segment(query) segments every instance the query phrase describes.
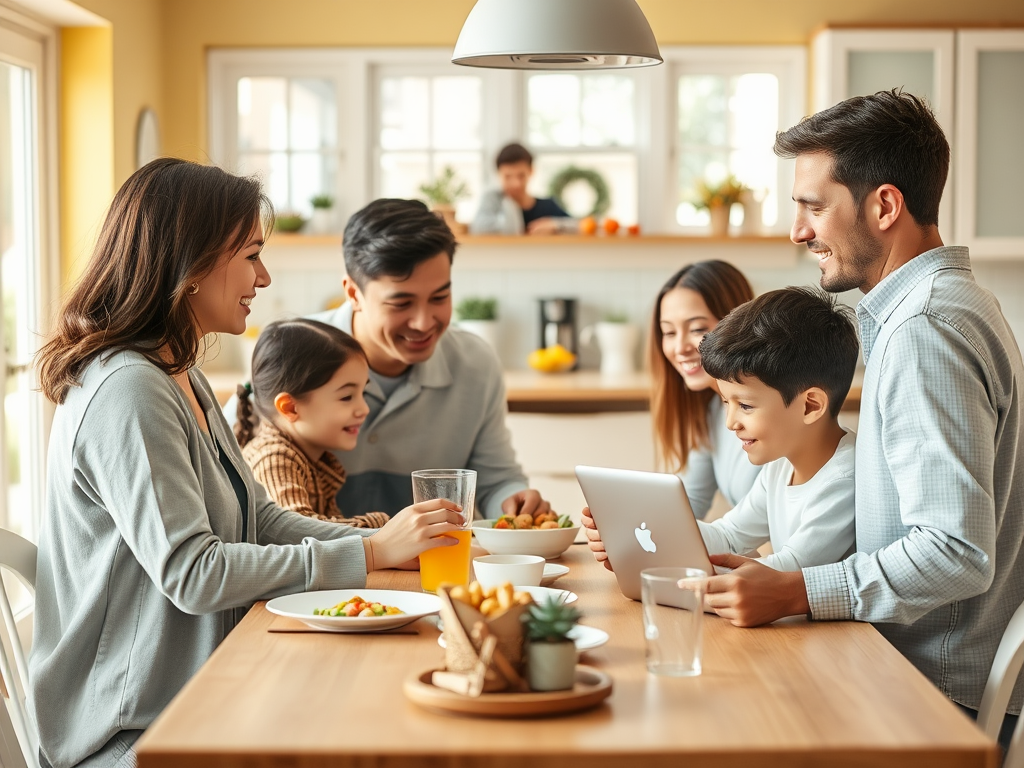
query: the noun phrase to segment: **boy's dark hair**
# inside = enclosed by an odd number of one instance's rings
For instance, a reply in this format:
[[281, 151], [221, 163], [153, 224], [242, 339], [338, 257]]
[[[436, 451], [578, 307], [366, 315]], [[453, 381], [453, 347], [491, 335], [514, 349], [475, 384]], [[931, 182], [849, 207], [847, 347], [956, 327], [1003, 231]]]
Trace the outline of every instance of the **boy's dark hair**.
[[831, 415], [836, 418], [849, 391], [859, 352], [859, 344], [852, 310], [817, 288], [789, 287], [766, 293], [734, 309], [702, 341], [699, 348], [703, 368], [713, 378], [733, 382], [752, 376], [778, 392], [787, 406], [802, 392], [812, 387], [820, 387], [828, 396]]
[[790, 129], [777, 133], [774, 150], [777, 155], [789, 158], [811, 153], [827, 153], [833, 160], [831, 179], [849, 189], [859, 209], [868, 193], [884, 184], [893, 184], [903, 195], [907, 210], [919, 226], [937, 225], [939, 206], [951, 159], [949, 144], [931, 110], [922, 99], [897, 88], [867, 96], [854, 97], [804, 119]]
[[260, 418], [270, 421], [276, 412], [274, 400], [278, 394], [285, 392], [298, 399], [329, 382], [339, 368], [355, 355], [365, 359], [365, 351], [354, 338], [334, 326], [310, 319], [294, 319], [270, 323], [260, 334], [253, 352], [251, 385], [239, 387], [235, 435], [242, 448], [254, 437]]
[[496, 159], [496, 167], [499, 168], [503, 165], [512, 164], [523, 162], [532, 167], [533, 163], [533, 156], [526, 147], [518, 143], [511, 143], [502, 148], [499, 152]]
[[452, 262], [456, 247], [455, 237], [443, 219], [431, 211], [421, 201], [400, 199], [377, 199], [357, 212], [348, 220], [343, 237], [343, 252], [347, 273], [362, 290], [368, 282], [385, 276], [407, 278], [418, 264], [445, 252]]

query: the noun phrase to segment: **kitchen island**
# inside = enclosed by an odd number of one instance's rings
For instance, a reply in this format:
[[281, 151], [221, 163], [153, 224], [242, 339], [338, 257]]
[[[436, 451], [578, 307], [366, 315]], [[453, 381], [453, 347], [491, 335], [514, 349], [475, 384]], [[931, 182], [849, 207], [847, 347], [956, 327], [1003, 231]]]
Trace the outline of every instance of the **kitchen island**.
[[[403, 680], [444, 664], [435, 627], [422, 620], [416, 634], [268, 633], [273, 617], [259, 602], [137, 744], [139, 768], [292, 766], [296, 768], [432, 766], [436, 768], [608, 768], [632, 765], [661, 768], [696, 765], [718, 768], [804, 768], [811, 766], [882, 768], [996, 768], [999, 748], [868, 624], [787, 619], [759, 629], [737, 629], [718, 617], [706, 617], [703, 675], [692, 678], [663, 678], [646, 673], [639, 604], [621, 597], [612, 575], [596, 564], [585, 546], [574, 545], [561, 559], [571, 570], [553, 585], [577, 592], [585, 623], [609, 632], [609, 643], [584, 655], [583, 661], [609, 674], [615, 683], [612, 696], [596, 709], [574, 715], [544, 719], [488, 719], [442, 715], [423, 710], [403, 696]], [[419, 590], [418, 573], [391, 571], [370, 574], [370, 588]]]

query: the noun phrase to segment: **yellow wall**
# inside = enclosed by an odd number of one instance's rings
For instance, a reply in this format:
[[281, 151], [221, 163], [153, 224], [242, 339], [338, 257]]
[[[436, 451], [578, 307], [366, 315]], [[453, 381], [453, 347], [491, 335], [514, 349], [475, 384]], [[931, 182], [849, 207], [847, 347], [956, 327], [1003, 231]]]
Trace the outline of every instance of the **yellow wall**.
[[66, 283], [79, 274], [98, 231], [98, 223], [114, 190], [113, 77], [112, 32], [110, 27], [64, 28], [61, 33], [59, 168], [61, 273]]
[[[164, 23], [165, 147], [170, 153], [193, 159], [204, 159], [207, 151], [205, 101], [205, 51], [212, 46], [452, 46], [474, 0], [288, 0], [163, 0]], [[691, 0], [638, 0], [661, 44], [806, 44], [815, 28], [825, 24], [939, 24], [1024, 23], [1024, 1], [1010, 0], [871, 0], [841, 3], [816, 0], [733, 0], [728, 3]]]
[[166, 34], [161, 28], [163, 0], [74, 0], [76, 4], [100, 16], [109, 22], [113, 31], [113, 100], [114, 176], [117, 187], [135, 170], [135, 134], [139, 113], [147, 106], [155, 109], [162, 122], [164, 110], [163, 95], [163, 59], [161, 54]]

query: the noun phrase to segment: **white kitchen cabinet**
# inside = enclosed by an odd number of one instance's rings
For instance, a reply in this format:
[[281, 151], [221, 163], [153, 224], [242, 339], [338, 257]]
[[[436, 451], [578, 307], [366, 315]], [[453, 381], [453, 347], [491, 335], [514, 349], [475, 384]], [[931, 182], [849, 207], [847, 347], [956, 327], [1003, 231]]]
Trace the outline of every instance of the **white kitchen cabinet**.
[[[899, 87], [927, 100], [952, 146], [955, 134], [955, 78], [954, 61], [956, 34], [955, 30], [918, 30], [828, 29], [816, 34], [813, 43], [814, 77], [813, 85], [814, 111], [819, 111], [853, 96], [866, 95]], [[953, 196], [954, 181], [951, 169], [940, 209], [939, 230], [948, 237], [954, 232]]]
[[957, 106], [955, 166], [957, 176], [956, 193], [957, 241], [970, 248], [972, 257], [1024, 258], [1024, 125], [1024, 30], [967, 30], [957, 33]]
[[940, 231], [948, 243], [968, 246], [974, 259], [1024, 259], [1024, 196], [1021, 185], [1024, 169], [1024, 30], [848, 30], [825, 30], [814, 38], [814, 110], [821, 110], [851, 96], [862, 95], [899, 86], [928, 99], [952, 147], [952, 160], [939, 218]]

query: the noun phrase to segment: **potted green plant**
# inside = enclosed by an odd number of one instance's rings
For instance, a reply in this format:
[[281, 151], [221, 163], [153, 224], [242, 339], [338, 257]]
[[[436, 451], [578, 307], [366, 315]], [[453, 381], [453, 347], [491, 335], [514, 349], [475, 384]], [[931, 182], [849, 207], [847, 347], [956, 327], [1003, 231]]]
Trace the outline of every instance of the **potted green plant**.
[[470, 193], [468, 185], [458, 177], [454, 169], [450, 166], [445, 166], [440, 174], [429, 184], [420, 184], [419, 191], [425, 197], [432, 210], [443, 216], [453, 232], [459, 233], [462, 228], [455, 220], [455, 204], [460, 200], [468, 197]]
[[527, 668], [527, 679], [530, 689], [536, 691], [551, 691], [571, 689], [574, 685], [577, 654], [576, 647], [569, 634], [578, 621], [581, 615], [577, 609], [566, 604], [554, 596], [549, 596], [544, 602], [529, 605], [522, 618], [526, 626], [527, 640], [526, 658]]
[[693, 197], [693, 204], [698, 210], [708, 209], [711, 220], [711, 236], [724, 236], [728, 234], [730, 212], [732, 205], [740, 201], [742, 195], [748, 188], [736, 179], [735, 176], [729, 175], [722, 181], [715, 183], [702, 179], [697, 183]]
[[306, 223], [306, 219], [299, 213], [287, 212], [282, 212], [275, 217], [274, 227], [276, 231], [287, 233], [298, 233]]
[[313, 210], [310, 222], [310, 227], [313, 233], [318, 234], [328, 234], [333, 231], [334, 223], [334, 215], [333, 208], [335, 201], [334, 197], [326, 193], [322, 193], [312, 197], [310, 200]]
[[456, 316], [459, 327], [484, 339], [497, 351], [498, 345], [497, 300], [493, 298], [468, 297], [457, 303], [455, 310]]

